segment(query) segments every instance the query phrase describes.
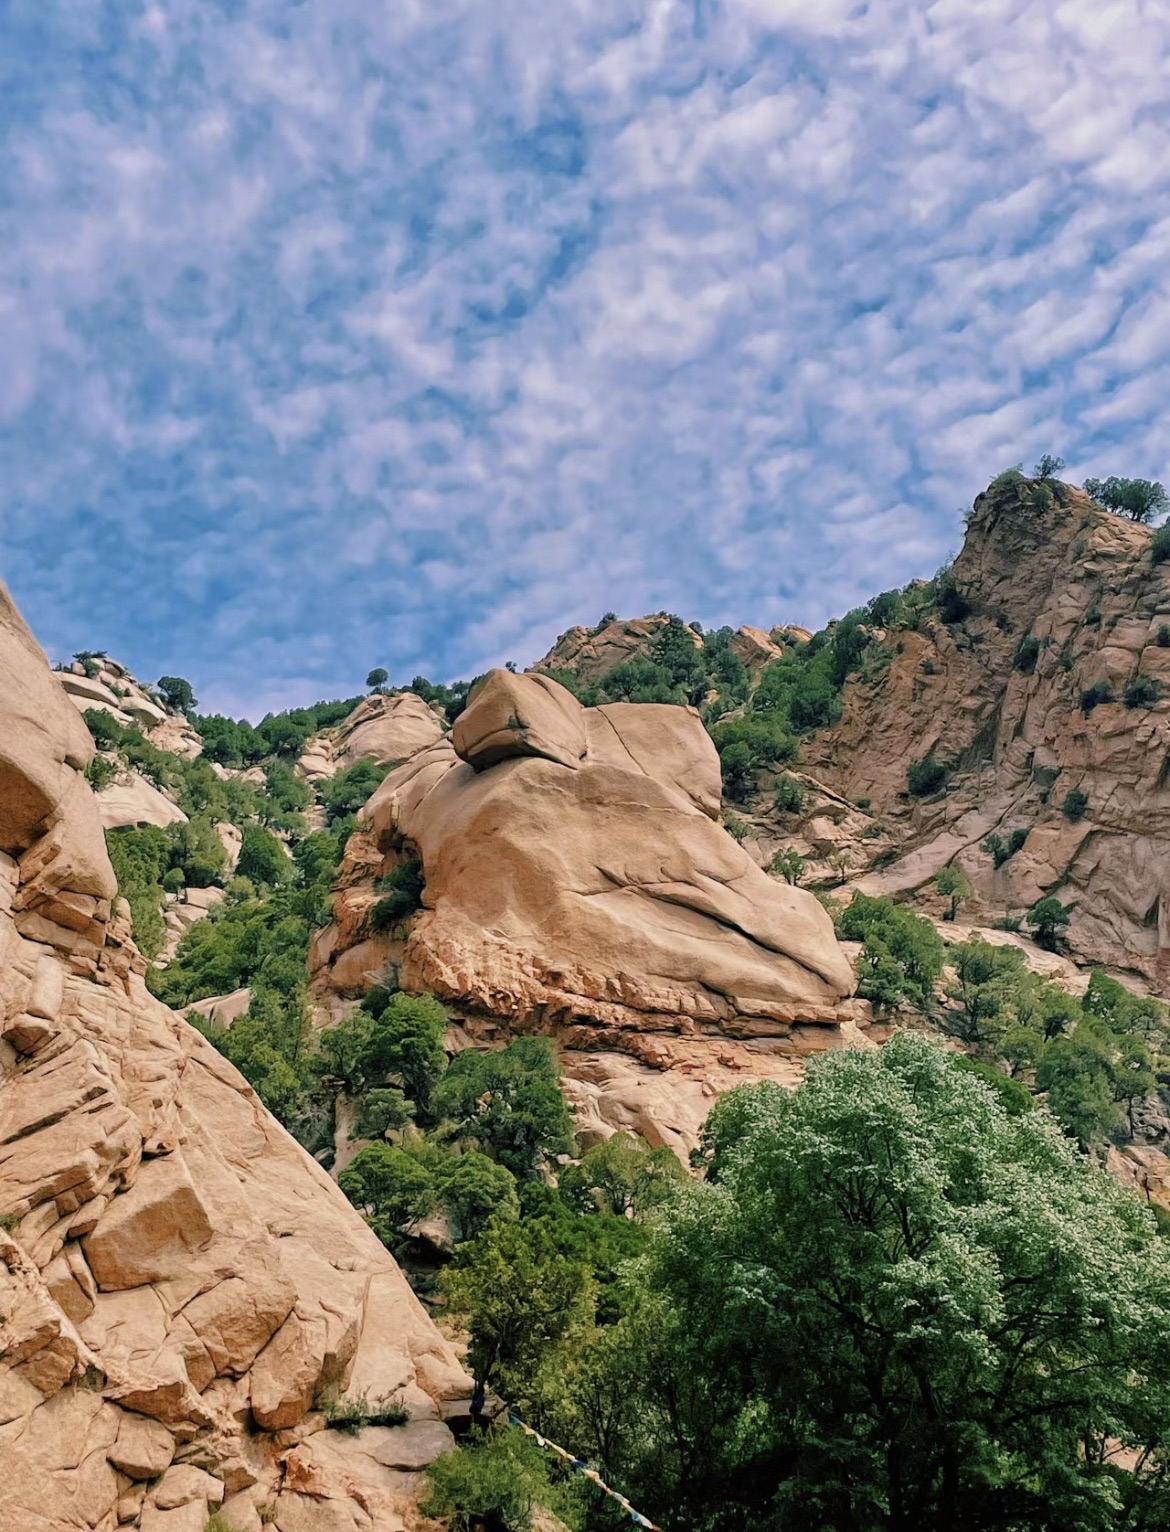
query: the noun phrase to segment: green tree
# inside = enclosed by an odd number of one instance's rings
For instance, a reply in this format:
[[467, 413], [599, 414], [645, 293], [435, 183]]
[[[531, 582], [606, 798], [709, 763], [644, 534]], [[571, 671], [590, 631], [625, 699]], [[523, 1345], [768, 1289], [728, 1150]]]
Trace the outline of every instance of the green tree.
[[805, 867], [805, 858], [791, 848], [776, 852], [772, 859], [769, 870], [782, 876], [787, 883], [793, 886], [798, 886]]
[[952, 863], [940, 870], [934, 881], [935, 890], [942, 897], [949, 898], [950, 904], [947, 919], [953, 922], [957, 917], [958, 908], [961, 901], [971, 896], [972, 890], [970, 883], [960, 868]]
[[389, 678], [388, 671], [380, 666], [370, 670], [366, 678], [366, 686], [372, 691], [376, 691], [385, 685]]
[[1045, 481], [1053, 479], [1066, 468], [1066, 462], [1060, 457], [1045, 453], [1041, 457], [1035, 466], [1033, 472], [1035, 478]]
[[469, 1338], [468, 1361], [478, 1382], [494, 1387], [513, 1403], [521, 1404], [537, 1389], [539, 1376], [554, 1351], [560, 1352], [587, 1331], [593, 1320], [594, 1283], [586, 1265], [559, 1253], [549, 1230], [541, 1222], [493, 1220], [475, 1240], [465, 1246], [443, 1280], [451, 1312], [464, 1316]]
[[[645, 1508], [669, 1528], [943, 1531], [947, 1529], [1066, 1528], [1089, 1532], [1164, 1525], [1170, 1506], [1162, 1447], [1170, 1421], [1164, 1362], [1170, 1342], [1170, 1257], [1141, 1203], [1083, 1160], [1042, 1110], [1011, 1114], [993, 1092], [920, 1034], [901, 1032], [881, 1050], [832, 1053], [811, 1059], [808, 1082], [790, 1094], [771, 1091], [741, 1116], [742, 1134], [723, 1154], [718, 1186], [692, 1185], [667, 1209], [663, 1234], [652, 1246], [645, 1279], [660, 1306], [659, 1336], [672, 1364], [635, 1369], [642, 1432], [654, 1435], [626, 1492], [658, 1488]], [[679, 1376], [701, 1395], [698, 1409], [669, 1401]], [[1119, 1466], [1109, 1450], [1118, 1441], [1137, 1456], [1136, 1472]]]
[[625, 1132], [618, 1132], [587, 1150], [579, 1165], [568, 1168], [560, 1177], [562, 1196], [583, 1212], [597, 1206], [614, 1215], [643, 1216], [666, 1200], [684, 1173], [676, 1154], [664, 1146], [653, 1149], [641, 1138]]
[[168, 708], [177, 713], [191, 713], [197, 706], [197, 701], [190, 683], [183, 678], [174, 676], [162, 676], [157, 683], [158, 689]]
[[425, 1516], [437, 1518], [452, 1532], [478, 1532], [478, 1528], [499, 1532], [530, 1532], [538, 1511], [546, 1510], [571, 1527], [578, 1526], [578, 1485], [553, 1485], [549, 1479], [547, 1454], [517, 1430], [501, 1429], [468, 1441], [466, 1445], [433, 1461], [426, 1469], [428, 1492], [419, 1506]]
[[493, 1216], [507, 1222], [518, 1215], [519, 1204], [514, 1177], [505, 1167], [476, 1150], [468, 1149], [459, 1154], [447, 1156], [436, 1169], [436, 1187], [439, 1200], [452, 1219], [458, 1240], [468, 1240], [480, 1234]]
[[976, 939], [951, 948], [950, 961], [956, 975], [956, 982], [945, 992], [953, 1008], [946, 1013], [947, 1028], [967, 1043], [978, 1046], [999, 1041], [1012, 1015], [1011, 1005], [1015, 989], [1025, 966], [1024, 954], [1014, 946], [999, 947], [982, 940]]
[[291, 876], [292, 866], [282, 843], [267, 830], [259, 826], [249, 826], [244, 832], [235, 874], [249, 879], [253, 884], [278, 887], [287, 882]]
[[1160, 483], [1138, 478], [1133, 479], [1111, 476], [1105, 479], [1088, 478], [1084, 482], [1085, 492], [1104, 506], [1138, 523], [1148, 523], [1170, 504], [1164, 486]]
[[1036, 903], [1028, 913], [1027, 920], [1033, 931], [1037, 944], [1046, 950], [1057, 951], [1063, 931], [1070, 923], [1070, 912], [1053, 896], [1047, 896]]
[[460, 1137], [486, 1151], [518, 1177], [530, 1176], [542, 1160], [572, 1148], [573, 1120], [560, 1089], [557, 1055], [549, 1039], [519, 1036], [502, 1049], [485, 1052], [469, 1049], [455, 1056], [431, 1100], [431, 1110], [436, 1120], [446, 1119]]
[[838, 934], [846, 939], [862, 941], [863, 949], [859, 971], [859, 993], [882, 1006], [894, 1006], [905, 1000], [927, 1011], [932, 1006], [935, 986], [943, 968], [944, 945], [930, 922], [885, 898], [857, 894], [837, 920]]
[[321, 1035], [320, 1046], [327, 1071], [354, 1095], [392, 1083], [400, 1085], [405, 1095], [426, 1111], [433, 1090], [447, 1068], [444, 1038], [448, 1023], [447, 1015], [441, 1004], [431, 995], [416, 996], [375, 990], [366, 995], [361, 1007]]
[[436, 1187], [434, 1175], [416, 1158], [400, 1147], [384, 1143], [376, 1143], [363, 1148], [339, 1175], [337, 1184], [355, 1206], [364, 1213], [374, 1230], [388, 1247], [393, 1247], [402, 1228], [416, 1223], [432, 1211], [436, 1200]]

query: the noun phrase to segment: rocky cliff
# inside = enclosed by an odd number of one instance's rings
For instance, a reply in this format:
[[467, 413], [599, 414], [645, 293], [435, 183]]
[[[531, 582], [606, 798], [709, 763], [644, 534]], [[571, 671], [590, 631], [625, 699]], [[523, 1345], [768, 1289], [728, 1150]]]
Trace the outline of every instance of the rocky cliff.
[[[1138, 971], [1160, 984], [1170, 977], [1170, 567], [1153, 561], [1150, 530], [1112, 515], [1067, 485], [1037, 497], [1035, 483], [1009, 480], [977, 498], [950, 580], [955, 597], [920, 628], [884, 635], [890, 663], [876, 678], [846, 684], [840, 721], [804, 746], [803, 769], [844, 796], [869, 800], [869, 813], [884, 826], [899, 856], [858, 883], [868, 893], [922, 890], [947, 862], [958, 862], [976, 890], [973, 914], [1022, 914], [1043, 895], [1054, 894], [1072, 911], [1068, 942], [1078, 960]], [[929, 756], [947, 769], [943, 788], [919, 800], [907, 793], [909, 766]], [[1015, 831], [1023, 846], [998, 866], [981, 842]]]
[[[93, 752], [89, 734], [0, 586], [0, 1241], [0, 1523], [16, 1532], [134, 1527], [146, 1532], [202, 1532], [210, 1511], [224, 1503], [230, 1524], [251, 1532], [268, 1523], [283, 1532], [349, 1532], [400, 1527], [414, 1497], [412, 1470], [452, 1441], [442, 1418], [467, 1387], [461, 1368], [387, 1253], [328, 1177], [270, 1117], [245, 1081], [202, 1037], [147, 993], [117, 894], [94, 799], [82, 774]], [[353, 1438], [326, 1431], [313, 1403], [327, 1387], [373, 1398], [394, 1394], [411, 1413], [409, 1426], [369, 1428]]]
[[[803, 1053], [859, 1039], [867, 1011], [849, 1000], [854, 980], [826, 915], [812, 895], [766, 876], [721, 824], [718, 756], [695, 711], [678, 707], [628, 703], [586, 708], [548, 677], [493, 671], [479, 684], [452, 731], [389, 774], [364, 810], [365, 829], [350, 839], [333, 922], [313, 946], [318, 989], [357, 995], [395, 969], [404, 988], [438, 994], [474, 1038], [520, 1030], [556, 1035], [583, 1114], [685, 1147], [720, 1090], [746, 1077], [794, 1078]], [[380, 881], [406, 857], [418, 857], [425, 882], [422, 911], [403, 927], [371, 929]]]

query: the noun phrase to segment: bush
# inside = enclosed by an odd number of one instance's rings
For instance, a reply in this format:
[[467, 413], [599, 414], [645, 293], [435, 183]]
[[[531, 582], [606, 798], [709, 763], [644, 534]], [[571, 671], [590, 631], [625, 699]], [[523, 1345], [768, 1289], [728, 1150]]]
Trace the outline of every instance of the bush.
[[1089, 801], [1088, 794], [1080, 787], [1071, 790], [1066, 796], [1062, 805], [1062, 811], [1065, 817], [1071, 822], [1079, 822], [1084, 818], [1088, 808]]
[[944, 945], [931, 923], [904, 907], [884, 898], [858, 894], [837, 919], [837, 933], [844, 939], [864, 942], [858, 973], [859, 979], [858, 994], [886, 1008], [909, 1001], [925, 1011], [930, 1008], [944, 959]]
[[1104, 506], [1138, 523], [1148, 523], [1159, 512], [1165, 509], [1170, 502], [1162, 484], [1143, 479], [1129, 479], [1112, 476], [1105, 479], [1085, 479], [1084, 491]]
[[89, 762], [85, 772], [86, 779], [94, 792], [100, 792], [114, 781], [117, 775], [117, 763], [107, 756], [98, 754]]
[[992, 858], [996, 869], [1001, 866], [1021, 849], [1027, 840], [1028, 830], [1022, 827], [1012, 830], [1006, 837], [995, 833], [988, 835], [981, 843], [981, 849]]
[[940, 791], [946, 784], [949, 774], [947, 767], [931, 754], [910, 764], [907, 775], [908, 790], [913, 797], [929, 797]]
[[769, 870], [782, 876], [787, 883], [793, 886], [798, 885], [805, 866], [805, 858], [793, 849], [789, 848], [777, 852], [772, 859]]
[[568, 1493], [550, 1483], [546, 1461], [539, 1447], [515, 1429], [503, 1428], [433, 1461], [426, 1469], [429, 1490], [420, 1507], [424, 1515], [442, 1519], [451, 1532], [471, 1532], [480, 1527], [495, 1532], [530, 1532], [536, 1511], [545, 1507], [575, 1522]]
[[1054, 897], [1050, 896], [1039, 900], [1028, 913], [1027, 920], [1033, 931], [1037, 944], [1049, 951], [1057, 951], [1062, 930], [1070, 924], [1070, 912]]
[[1157, 565], [1170, 560], [1170, 523], [1156, 529], [1151, 542], [1151, 554], [1152, 562]]
[[940, 583], [938, 598], [938, 609], [941, 620], [948, 625], [954, 625], [963, 621], [971, 614], [972, 608], [970, 601], [959, 589], [952, 579], [948, 577]]
[[784, 773], [777, 780], [774, 791], [774, 807], [779, 814], [794, 815], [801, 813], [805, 805], [805, 790], [801, 783], [790, 774]]
[[1149, 708], [1160, 699], [1160, 687], [1157, 681], [1150, 677], [1139, 674], [1127, 687], [1123, 698], [1124, 704], [1128, 709]]
[[425, 885], [422, 862], [418, 857], [410, 857], [396, 865], [381, 881], [383, 896], [369, 911], [368, 926], [374, 932], [389, 931], [422, 908]]
[[367, 760], [362, 760], [319, 785], [318, 792], [325, 811], [327, 825], [331, 827], [339, 822], [357, 815], [386, 776], [389, 768]]
[[1013, 661], [1014, 667], [1019, 671], [1027, 675], [1034, 673], [1041, 649], [1040, 640], [1030, 635], [1022, 639], [1015, 653]]
[[410, 1412], [395, 1395], [388, 1395], [372, 1402], [364, 1395], [339, 1397], [334, 1390], [326, 1390], [316, 1401], [315, 1407], [324, 1415], [327, 1429], [338, 1430], [348, 1434], [355, 1434], [368, 1426], [396, 1427], [406, 1424], [410, 1418]]
[[1112, 703], [1115, 699], [1111, 686], [1106, 682], [1099, 682], [1081, 692], [1079, 705], [1083, 714], [1088, 717], [1097, 706], [1108, 703]]
[[573, 1120], [560, 1089], [558, 1061], [554, 1046], [547, 1038], [518, 1037], [501, 1050], [483, 1053], [470, 1048], [455, 1056], [433, 1095], [430, 1108], [436, 1120], [446, 1120], [461, 1138], [485, 1151], [519, 1177], [531, 1176], [542, 1160], [573, 1148]]
[[1170, 648], [1170, 624], [1161, 624], [1158, 629], [1155, 641], [1158, 648]]

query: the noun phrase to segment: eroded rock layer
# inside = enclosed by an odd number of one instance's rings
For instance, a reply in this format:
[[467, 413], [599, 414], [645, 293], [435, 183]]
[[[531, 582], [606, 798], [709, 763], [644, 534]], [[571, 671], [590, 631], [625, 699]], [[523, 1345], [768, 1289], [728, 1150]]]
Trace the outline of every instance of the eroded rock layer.
[[[719, 822], [720, 780], [717, 755], [695, 712], [680, 707], [623, 704], [586, 709], [549, 677], [494, 671], [479, 685], [451, 733], [390, 774], [365, 808], [365, 829], [351, 839], [333, 924], [317, 941], [313, 959], [322, 987], [357, 995], [396, 964], [404, 987], [442, 996], [480, 1038], [502, 1029], [553, 1031], [564, 1044], [570, 1076], [576, 1055], [622, 1054], [660, 1070], [677, 1068], [701, 1079], [723, 1070], [708, 1097], [744, 1073], [784, 1076], [801, 1053], [858, 1037], [850, 967], [836, 942], [829, 917], [812, 896], [765, 875]], [[417, 853], [425, 875], [424, 908], [402, 933], [370, 931], [377, 881], [399, 860]]]
[[[95, 801], [81, 774], [93, 750], [81, 719], [51, 676], [43, 655], [0, 586], [0, 1233], [0, 1525], [18, 1532], [134, 1527], [146, 1532], [200, 1532], [216, 1506], [243, 1532], [268, 1524], [283, 1532], [369, 1532], [400, 1527], [413, 1497], [407, 1471], [449, 1444], [444, 1405], [467, 1391], [463, 1371], [394, 1263], [330, 1179], [270, 1117], [245, 1081], [205, 1040], [147, 992], [125, 918], [110, 907], [116, 892]], [[415, 1423], [340, 1440], [311, 1409], [323, 1388], [378, 1396], [398, 1393]]]

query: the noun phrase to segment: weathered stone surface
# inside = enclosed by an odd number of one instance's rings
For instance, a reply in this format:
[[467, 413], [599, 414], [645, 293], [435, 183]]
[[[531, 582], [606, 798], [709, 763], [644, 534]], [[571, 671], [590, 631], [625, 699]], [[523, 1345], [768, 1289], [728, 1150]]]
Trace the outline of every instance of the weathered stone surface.
[[[0, 1193], [0, 1212], [20, 1218], [16, 1237], [0, 1230], [0, 1524], [17, 1532], [111, 1532], [117, 1524], [148, 1532], [203, 1532], [210, 1508], [254, 1485], [279, 1507], [290, 1496], [292, 1520], [317, 1503], [295, 1486], [283, 1495], [274, 1444], [250, 1413], [251, 1375], [295, 1312], [300, 1340], [288, 1360], [305, 1387], [281, 1417], [294, 1425], [319, 1387], [341, 1385], [356, 1350], [394, 1349], [411, 1405], [437, 1412], [444, 1395], [466, 1392], [466, 1376], [383, 1248], [323, 1170], [273, 1121], [241, 1076], [198, 1034], [147, 992], [124, 905], [118, 904], [96, 804], [81, 771], [92, 750], [81, 718], [4, 596], [0, 597]], [[386, 1468], [363, 1455], [325, 1497], [370, 1532], [364, 1504], [383, 1504]], [[129, 691], [130, 678], [102, 670], [100, 685]], [[132, 1489], [164, 1475], [149, 1495]], [[149, 698], [131, 715], [151, 718]]]
[[110, 829], [125, 826], [153, 825], [164, 828], [170, 824], [186, 822], [187, 816], [172, 800], [136, 772], [130, 771], [123, 773], [96, 796], [103, 828]]

